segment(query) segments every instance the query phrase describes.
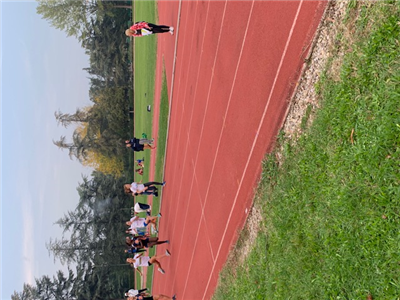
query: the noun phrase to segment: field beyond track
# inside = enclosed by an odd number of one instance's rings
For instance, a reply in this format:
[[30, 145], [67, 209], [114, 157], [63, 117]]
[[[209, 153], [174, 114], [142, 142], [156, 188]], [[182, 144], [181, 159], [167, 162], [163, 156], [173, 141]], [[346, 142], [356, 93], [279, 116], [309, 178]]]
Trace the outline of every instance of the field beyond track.
[[[160, 237], [169, 239], [171, 243], [168, 247], [172, 253], [171, 257], [163, 263], [167, 275], [154, 274], [153, 293], [177, 294], [178, 299], [210, 299], [217, 283], [219, 273], [237, 236], [237, 231], [241, 229], [251, 206], [254, 193], [253, 189], [261, 173], [261, 162], [266, 152], [272, 148], [286, 113], [289, 100], [308, 52], [314, 34], [327, 2], [309, 1], [241, 1], [158, 1], [159, 23], [175, 26], [175, 35], [159, 34], [158, 41], [156, 86], [161, 86], [162, 63], [165, 64], [171, 111], [166, 154], [165, 177], [168, 186], [164, 187], [161, 210]], [[156, 88], [155, 101], [160, 98]]]

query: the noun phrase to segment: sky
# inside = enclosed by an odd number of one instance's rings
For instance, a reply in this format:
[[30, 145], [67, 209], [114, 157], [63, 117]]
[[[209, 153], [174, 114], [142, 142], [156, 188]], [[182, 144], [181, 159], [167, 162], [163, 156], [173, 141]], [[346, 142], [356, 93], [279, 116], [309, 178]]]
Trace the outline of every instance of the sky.
[[73, 210], [78, 202], [79, 198], [76, 188], [82, 180], [82, 174], [89, 175], [92, 169], [81, 166], [76, 160], [69, 159], [67, 151], [62, 151], [52, 143], [63, 135], [70, 141], [73, 128], [66, 129], [57, 125], [53, 112], [60, 110], [64, 113], [74, 113], [77, 108], [81, 108], [90, 104], [88, 93], [89, 87], [88, 73], [81, 69], [89, 66], [89, 59], [75, 37], [67, 37], [65, 33], [52, 27], [36, 13], [36, 1], [0, 0], [0, 74], [1, 120], [0, 124], [1, 168], [1, 221], [0, 225], [1, 257], [1, 299], [10, 299], [14, 291], [22, 291], [23, 283], [34, 283], [34, 279], [45, 275], [54, 276], [57, 270], [66, 268], [58, 263], [49, 254], [45, 245], [51, 239], [60, 238], [63, 231], [54, 223], [69, 210]]

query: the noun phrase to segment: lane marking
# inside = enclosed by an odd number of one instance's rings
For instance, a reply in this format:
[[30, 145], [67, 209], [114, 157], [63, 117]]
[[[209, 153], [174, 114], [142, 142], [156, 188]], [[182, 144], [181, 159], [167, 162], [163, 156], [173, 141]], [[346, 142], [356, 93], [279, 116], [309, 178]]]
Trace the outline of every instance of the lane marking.
[[[212, 84], [214, 76], [214, 71], [217, 60], [220, 43], [222, 32], [223, 25], [221, 25], [220, 28], [218, 39], [217, 47], [215, 52], [215, 56], [212, 69], [211, 78], [209, 85], [209, 87], [206, 104], [203, 117], [202, 125], [200, 133], [199, 140], [201, 141], [203, 134], [204, 130], [204, 126], [207, 113], [208, 105], [210, 97]], [[200, 220], [193, 249], [191, 258], [188, 270], [184, 288], [182, 295], [183, 299], [184, 298], [192, 265], [194, 256], [196, 249], [199, 234], [201, 226], [201, 221]], [[225, 1], [224, 9], [221, 22], [219, 23], [223, 24], [225, 17], [226, 10], [228, 2], [228, 0]], [[200, 152], [200, 147], [201, 143], [199, 143], [197, 150], [195, 162], [195, 166], [194, 171], [197, 165], [199, 152]], [[200, 197], [200, 202], [202, 209], [201, 216], [201, 220], [204, 217], [204, 207], [205, 203], [203, 204]], [[193, 185], [193, 178], [192, 180], [192, 187]], [[211, 175], [212, 177], [212, 172]]]
[[[206, 35], [206, 31], [207, 27], [205, 27], [203, 31], [202, 48], [197, 75], [196, 86], [194, 94], [195, 96], [197, 93], [197, 89], [199, 80], [198, 79], [200, 75], [201, 62], [203, 58], [203, 52], [204, 42]], [[187, 218], [190, 204], [190, 200], [188, 202], [188, 203], [185, 214], [184, 221], [182, 228], [185, 228], [187, 222]], [[188, 200], [189, 199], [191, 199], [192, 191], [193, 189], [195, 172], [193, 172], [193, 176], [192, 179], [188, 196]], [[199, 151], [200, 144], [199, 143], [195, 162], [192, 158], [192, 160], [193, 170], [195, 170], [197, 165], [197, 159]], [[205, 24], [207, 24], [207, 22], [209, 14], [210, 3], [211, 1], [208, 2]], [[191, 128], [191, 126], [193, 118], [194, 109], [194, 105], [193, 104], [190, 120], [189, 127], [187, 128]], [[187, 155], [188, 149], [190, 142], [189, 138], [186, 143], [185, 156]], [[179, 255], [181, 251], [182, 247], [183, 239], [181, 239], [178, 250]], [[176, 271], [177, 267], [176, 265], [174, 274], [173, 285], [174, 285], [176, 278], [176, 274], [180, 274]], [[175, 232], [175, 225], [173, 230], [172, 235], [173, 236]], [[200, 205], [202, 205], [201, 201], [200, 200]], [[201, 215], [200, 217], [200, 223], [201, 221]], [[176, 221], [175, 224], [176, 225]]]
[[[221, 248], [224, 241], [228, 226], [230, 222], [238, 197], [245, 175], [256, 144], [257, 139], [265, 118], [275, 87], [277, 80], [279, 76], [282, 65], [285, 58], [288, 47], [300, 12], [304, 0], [301, 0], [298, 7], [295, 17], [293, 21], [291, 29], [283, 52], [281, 58], [271, 90], [261, 119], [257, 130], [256, 134], [245, 168], [240, 181], [240, 184], [237, 191], [234, 202], [231, 209], [228, 220], [223, 233], [220, 245], [219, 246], [216, 257], [216, 260], [213, 265], [206, 288], [205, 289], [202, 299], [205, 299], [213, 274], [217, 261], [219, 257]], [[246, 32], [247, 34], [247, 27]], [[236, 73], [235, 78], [236, 80]]]

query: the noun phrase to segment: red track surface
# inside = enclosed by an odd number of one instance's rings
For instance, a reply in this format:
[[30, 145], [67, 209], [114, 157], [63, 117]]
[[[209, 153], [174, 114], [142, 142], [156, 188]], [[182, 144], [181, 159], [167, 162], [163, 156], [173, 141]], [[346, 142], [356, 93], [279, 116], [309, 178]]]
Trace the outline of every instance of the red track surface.
[[[210, 299], [217, 283], [218, 275], [237, 236], [237, 231], [241, 229], [247, 216], [247, 212], [252, 203], [253, 190], [261, 170], [261, 162], [265, 154], [273, 145], [286, 113], [290, 96], [294, 88], [315, 31], [327, 2], [306, 1], [159, 1], [159, 23], [175, 26], [175, 35], [159, 34], [155, 108], [160, 98], [162, 63], [165, 62], [169, 93], [172, 91], [171, 112], [165, 171], [166, 186], [163, 193], [162, 206], [163, 217], [160, 224], [160, 237], [172, 241], [169, 246], [172, 256], [161, 261], [166, 272], [165, 276], [155, 271], [153, 293], [177, 294], [177, 298], [187, 300]], [[156, 137], [158, 123], [154, 125], [153, 136]], [[164, 251], [165, 246], [159, 246], [158, 252]]]

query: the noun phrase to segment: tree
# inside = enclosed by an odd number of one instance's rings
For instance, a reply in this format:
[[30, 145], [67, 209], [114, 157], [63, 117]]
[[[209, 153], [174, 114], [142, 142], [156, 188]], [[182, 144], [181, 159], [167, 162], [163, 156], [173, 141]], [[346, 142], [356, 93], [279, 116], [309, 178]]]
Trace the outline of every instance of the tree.
[[123, 191], [124, 178], [118, 178], [95, 171], [89, 177], [84, 177], [78, 188], [79, 202], [75, 210], [68, 212], [55, 223], [64, 229], [61, 239], [51, 239], [46, 245], [52, 255], [66, 265], [76, 264], [76, 269], [74, 273], [69, 269], [68, 274], [58, 273], [54, 277], [44, 276], [35, 280], [35, 285], [24, 285], [23, 291], [19, 293], [15, 292], [12, 297], [13, 300], [28, 300], [89, 299], [94, 300], [117, 299], [130, 284], [126, 271], [129, 266], [125, 264], [124, 243], [124, 222], [130, 217], [129, 208], [124, 208], [130, 199]]
[[61, 135], [60, 140], [56, 141], [53, 140], [53, 143], [61, 149], [68, 149], [70, 158], [74, 157], [80, 161], [81, 162], [84, 160], [87, 154], [87, 150], [91, 148], [94, 144], [89, 141], [86, 139], [81, 137], [80, 134], [75, 131], [74, 131], [72, 139], [72, 143], [70, 143], [66, 142], [66, 137]]
[[66, 128], [73, 123], [77, 123], [88, 122], [89, 118], [90, 107], [86, 107], [82, 110], [78, 108], [74, 114], [62, 113], [60, 110], [54, 113], [56, 119], [58, 123], [59, 126], [60, 124]]
[[23, 291], [19, 293], [15, 292], [11, 297], [12, 300], [67, 300], [67, 299], [71, 300], [78, 299], [75, 295], [73, 288], [74, 281], [76, 279], [72, 270], [68, 269], [68, 277], [66, 277], [62, 271], [58, 271], [56, 275], [51, 278], [48, 276], [42, 276], [41, 278], [35, 279], [35, 285], [24, 284]]
[[79, 202], [76, 208], [73, 212], [69, 212], [56, 222], [59, 226], [63, 228], [63, 235], [61, 239], [50, 239], [46, 246], [50, 253], [51, 253], [64, 264], [76, 263], [81, 260], [93, 262], [96, 256], [103, 255], [108, 251], [115, 257], [115, 249], [121, 249], [123, 245], [124, 227], [123, 223], [130, 215], [124, 217], [121, 213], [121, 209], [128, 197], [123, 190], [124, 179], [106, 175], [100, 172], [93, 171], [91, 180], [83, 176], [83, 182], [78, 186]]
[[38, 299], [38, 295], [37, 290], [33, 285], [28, 284], [24, 284], [23, 287], [23, 291], [19, 293], [14, 291], [13, 295], [11, 297], [12, 300], [34, 300]]
[[91, 167], [105, 174], [110, 174], [116, 176], [120, 176], [122, 175], [123, 167], [123, 160], [119, 157], [116, 156], [112, 157], [108, 157], [99, 153], [98, 153], [90, 151], [89, 152], [86, 158], [82, 163], [83, 165]]
[[93, 31], [93, 22], [97, 20], [101, 20], [106, 16], [114, 16], [115, 14], [113, 10], [122, 8], [131, 10], [133, 6], [118, 4], [118, 1], [107, 1], [85, 0], [38, 0], [37, 13], [42, 15], [42, 17], [50, 22], [52, 26], [58, 29], [63, 30], [67, 33], [68, 36], [75, 36], [81, 41], [85, 40]]

